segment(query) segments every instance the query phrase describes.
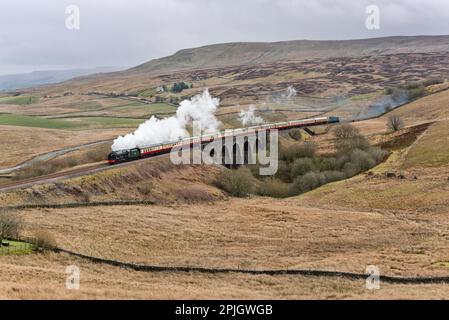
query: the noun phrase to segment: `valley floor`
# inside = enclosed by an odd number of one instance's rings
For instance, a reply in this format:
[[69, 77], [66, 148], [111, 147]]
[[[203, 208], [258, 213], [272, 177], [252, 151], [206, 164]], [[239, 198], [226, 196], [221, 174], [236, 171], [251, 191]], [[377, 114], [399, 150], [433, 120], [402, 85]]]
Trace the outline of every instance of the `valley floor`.
[[[70, 193], [88, 191], [94, 200], [102, 200], [103, 195], [116, 199], [146, 196], [155, 200], [155, 205], [81, 207], [60, 209], [28, 209], [20, 211], [31, 234], [36, 229], [45, 229], [55, 236], [59, 246], [82, 254], [128, 262], [162, 266], [183, 266], [223, 268], [268, 269], [312, 269], [364, 273], [368, 265], [377, 265], [382, 275], [405, 277], [449, 276], [449, 128], [447, 119], [432, 123], [409, 144], [392, 148], [392, 154], [387, 161], [366, 173], [347, 180], [329, 184], [301, 196], [281, 200], [257, 197], [243, 199], [227, 198], [209, 182], [217, 168], [203, 170], [198, 166], [173, 168], [161, 159], [151, 162], [151, 166], [134, 164], [126, 169], [114, 169], [109, 172], [49, 186], [37, 186], [16, 193], [2, 194], [2, 201], [45, 200], [44, 195], [52, 200]], [[229, 274], [202, 274], [194, 272], [140, 272], [91, 262], [60, 253], [43, 253], [23, 256], [4, 256], [0, 258], [0, 299], [83, 298], [222, 299], [449, 299], [449, 284], [409, 285], [394, 285], [381, 282], [381, 289], [365, 290], [365, 281], [318, 277]], [[81, 288], [77, 291], [67, 290], [65, 267], [75, 265], [81, 269]], [[377, 133], [382, 123], [377, 119], [364, 127]], [[149, 187], [140, 191], [135, 181], [147, 181]], [[168, 195], [177, 199], [186, 198], [184, 202], [169, 201]], [[449, 96], [446, 92], [441, 94], [448, 102]]]

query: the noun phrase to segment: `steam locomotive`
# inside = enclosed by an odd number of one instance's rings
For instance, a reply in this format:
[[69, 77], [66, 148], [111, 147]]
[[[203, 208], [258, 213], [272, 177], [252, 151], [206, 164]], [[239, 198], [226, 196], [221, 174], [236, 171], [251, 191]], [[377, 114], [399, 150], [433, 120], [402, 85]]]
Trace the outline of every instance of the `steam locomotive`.
[[[165, 143], [150, 145], [146, 147], [113, 151], [108, 156], [108, 163], [111, 165], [155, 156], [168, 153], [175, 147], [191, 146], [201, 144], [206, 144], [225, 137], [225, 132], [219, 132], [219, 133], [187, 138]], [[303, 120], [299, 120], [262, 125], [232, 130], [226, 132], [226, 136], [232, 135], [233, 136], [243, 135], [249, 132], [255, 132], [253, 131], [276, 129], [281, 131], [296, 128], [316, 126], [322, 125], [339, 123], [340, 119], [337, 117], [322, 117]]]

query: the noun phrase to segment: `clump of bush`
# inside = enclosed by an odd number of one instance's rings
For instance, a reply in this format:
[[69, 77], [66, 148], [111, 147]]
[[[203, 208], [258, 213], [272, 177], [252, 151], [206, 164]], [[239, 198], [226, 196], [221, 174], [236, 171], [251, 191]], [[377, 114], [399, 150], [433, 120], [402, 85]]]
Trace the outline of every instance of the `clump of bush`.
[[348, 139], [353, 138], [360, 135], [358, 130], [355, 127], [348, 123], [344, 123], [336, 127], [333, 132], [335, 138], [340, 139]]
[[[328, 183], [349, 178], [372, 168], [385, 159], [387, 152], [373, 146], [356, 128], [349, 124], [343, 124], [334, 129], [336, 152], [334, 156], [321, 156], [316, 154], [316, 146], [311, 142], [292, 145], [288, 147], [280, 146], [278, 169], [274, 177], [267, 178], [258, 175], [259, 165], [250, 166], [251, 170], [244, 168], [234, 171], [228, 171], [220, 176], [217, 185], [232, 195], [239, 196], [245, 196], [255, 189], [258, 195], [280, 198], [297, 195], [310, 191]], [[252, 183], [259, 184], [257, 188], [253, 187]]]
[[386, 95], [390, 95], [394, 101], [406, 102], [415, 100], [426, 95], [426, 88], [433, 85], [444, 83], [444, 79], [440, 77], [432, 77], [422, 81], [407, 82], [397, 87], [387, 87], [384, 91]]
[[52, 234], [45, 230], [39, 229], [41, 230], [38, 230], [34, 233], [35, 245], [39, 248], [43, 250], [51, 250], [56, 248], [57, 247], [57, 243], [55, 239]]
[[290, 196], [290, 189], [289, 184], [281, 181], [275, 178], [271, 178], [263, 180], [257, 189], [257, 194], [261, 196], [264, 196], [276, 198], [285, 198], [289, 196]]
[[298, 158], [302, 158], [313, 157], [315, 154], [316, 150], [316, 146], [313, 142], [307, 141], [307, 142], [300, 144], [295, 144], [289, 147], [290, 148], [285, 148], [281, 146], [279, 149], [280, 157], [279, 155], [280, 160], [285, 160], [289, 162], [291, 162]]
[[297, 129], [294, 129], [289, 131], [289, 136], [294, 140], [298, 141], [302, 140], [302, 135], [301, 130]]
[[140, 183], [137, 187], [138, 190], [141, 194], [146, 195], [150, 195], [152, 192], [153, 188], [153, 184], [150, 182], [143, 182], [145, 183]]
[[252, 180], [254, 179], [249, 169], [245, 167], [241, 167], [236, 170], [223, 170], [216, 180], [216, 185], [231, 195], [237, 197], [244, 197], [252, 193], [254, 189], [253, 182]]
[[427, 79], [422, 82], [422, 83], [425, 87], [429, 87], [430, 86], [444, 83], [444, 79], [440, 77], [434, 77]]
[[9, 211], [5, 209], [0, 209], [0, 243], [5, 239], [19, 239], [20, 233], [23, 228], [23, 220], [17, 213]]
[[290, 173], [292, 178], [303, 175], [309, 172], [313, 172], [318, 170], [318, 168], [313, 158], [297, 158], [291, 165], [291, 171]]

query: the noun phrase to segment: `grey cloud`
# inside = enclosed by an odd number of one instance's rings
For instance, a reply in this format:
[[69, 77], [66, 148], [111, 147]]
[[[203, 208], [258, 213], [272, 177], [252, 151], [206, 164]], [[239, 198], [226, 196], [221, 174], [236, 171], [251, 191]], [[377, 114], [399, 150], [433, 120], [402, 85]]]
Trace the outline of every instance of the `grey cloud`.
[[[180, 49], [214, 43], [244, 41], [276, 41], [298, 39], [347, 39], [398, 35], [449, 34], [449, 2], [445, 0], [337, 0], [194, 0], [14, 0], [3, 0], [0, 4], [0, 74], [23, 69], [41, 69], [60, 66], [80, 67], [134, 65], [158, 57], [170, 54]], [[70, 4], [79, 5], [81, 12], [81, 31], [70, 31], [65, 28], [65, 7]], [[371, 4], [379, 5], [381, 12], [381, 30], [370, 31], [365, 28], [365, 7]]]

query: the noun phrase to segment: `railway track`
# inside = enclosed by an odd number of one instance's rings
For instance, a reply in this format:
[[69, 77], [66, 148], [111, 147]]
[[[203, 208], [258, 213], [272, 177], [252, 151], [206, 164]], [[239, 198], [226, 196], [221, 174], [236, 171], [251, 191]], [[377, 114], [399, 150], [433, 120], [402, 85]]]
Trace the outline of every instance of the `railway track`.
[[[8, 191], [13, 189], [24, 188], [37, 184], [42, 184], [56, 181], [57, 180], [70, 178], [90, 174], [109, 169], [109, 167], [106, 163], [95, 166], [87, 168], [83, 168], [46, 175], [18, 181], [14, 181], [3, 184], [0, 185], [0, 192]], [[367, 118], [351, 119], [343, 119], [339, 122], [343, 123], [352, 123], [364, 121], [378, 118], [386, 114], [391, 111], [387, 111], [379, 115]], [[152, 158], [147, 158], [129, 162], [127, 162], [115, 165], [114, 168], [124, 166], [141, 161], [147, 161]], [[410, 101], [400, 105], [393, 109], [394, 110], [401, 107], [409, 104], [414, 101]], [[154, 157], [160, 157], [167, 156], [167, 154], [163, 154]], [[444, 91], [449, 90], [449, 89], [445, 89]]]
[[147, 161], [154, 158], [166, 157], [170, 154], [162, 154], [149, 158], [141, 159], [134, 161], [117, 164], [111, 167], [106, 161], [102, 163], [97, 164], [93, 166], [64, 171], [36, 177], [20, 180], [8, 182], [0, 185], [0, 192], [10, 191], [10, 190], [30, 187], [34, 185], [44, 184], [54, 182], [65, 179], [77, 177], [95, 173], [115, 168], [123, 167], [131, 164], [135, 164], [140, 162]]

